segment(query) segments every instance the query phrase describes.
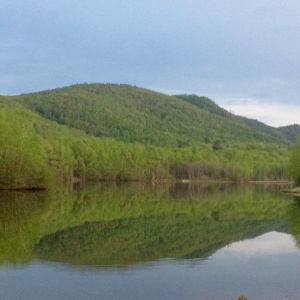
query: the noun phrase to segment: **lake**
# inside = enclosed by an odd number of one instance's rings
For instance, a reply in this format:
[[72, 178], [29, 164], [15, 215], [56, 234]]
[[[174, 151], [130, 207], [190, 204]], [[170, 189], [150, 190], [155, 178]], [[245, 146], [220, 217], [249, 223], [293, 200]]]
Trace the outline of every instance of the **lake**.
[[0, 299], [206, 299], [235, 299], [244, 293], [249, 299], [300, 299], [300, 199], [280, 193], [282, 186], [261, 184], [251, 185], [183, 183], [105, 183], [96, 185], [61, 187], [45, 192], [0, 192]]

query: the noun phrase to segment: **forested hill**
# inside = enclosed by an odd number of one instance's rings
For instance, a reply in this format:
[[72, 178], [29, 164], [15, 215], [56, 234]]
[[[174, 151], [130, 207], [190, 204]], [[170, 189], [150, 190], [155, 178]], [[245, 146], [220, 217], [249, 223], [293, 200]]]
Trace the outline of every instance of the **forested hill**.
[[174, 96], [192, 104], [198, 107], [208, 111], [216, 115], [221, 116], [227, 118], [235, 118], [235, 122], [239, 122], [247, 125], [253, 129], [259, 131], [260, 133], [264, 133], [280, 139], [285, 139], [295, 144], [298, 135], [300, 135], [300, 126], [296, 124], [277, 128], [269, 126], [257, 120], [244, 117], [240, 116], [235, 116], [230, 112], [220, 107], [210, 99], [206, 97], [200, 97], [196, 95], [189, 95], [183, 94], [185, 95], [174, 95]]
[[[85, 131], [87, 134], [98, 137], [110, 137], [121, 141], [172, 147], [198, 146], [204, 143], [208, 145], [219, 139], [223, 144], [246, 142], [285, 143], [294, 139], [288, 128], [284, 130], [279, 130], [254, 120], [250, 120], [236, 116], [217, 106], [214, 102], [207, 98], [194, 96], [170, 96], [144, 89], [127, 85], [107, 84], [81, 84], [62, 88], [35, 93], [16, 96], [4, 97], [6, 101], [18, 103], [46, 118], [68, 126]], [[197, 100], [202, 99], [202, 104]]]
[[295, 125], [292, 125], [280, 127], [277, 128], [286, 138], [293, 142], [295, 142], [297, 141], [297, 137], [300, 136], [300, 126], [297, 124], [293, 124]]
[[[144, 89], [125, 85], [103, 84], [83, 84], [31, 94], [15, 96], [0, 96], [0, 189], [36, 189], [49, 187], [55, 182], [114, 180], [120, 181], [125, 180], [223, 180], [238, 181], [261, 180], [289, 180], [288, 164], [292, 143], [284, 136], [288, 136], [291, 140], [299, 128], [295, 126], [276, 129], [254, 120], [250, 120], [233, 115], [220, 108], [206, 97], [202, 108], [198, 102], [191, 103], [182, 97], [170, 96]], [[293, 178], [298, 181], [299, 169], [297, 163], [292, 163]], [[299, 162], [297, 147], [293, 161]], [[277, 136], [277, 129], [281, 134]]]

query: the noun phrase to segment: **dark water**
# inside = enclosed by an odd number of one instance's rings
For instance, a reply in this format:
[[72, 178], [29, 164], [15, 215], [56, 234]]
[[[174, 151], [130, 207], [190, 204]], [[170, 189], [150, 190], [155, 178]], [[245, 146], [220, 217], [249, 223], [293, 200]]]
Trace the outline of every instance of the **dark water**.
[[247, 295], [249, 299], [300, 299], [300, 201], [279, 192], [280, 186], [260, 185], [244, 186], [228, 185], [177, 184], [106, 184], [55, 190], [43, 193], [0, 192], [0, 299], [233, 299], [242, 294]]

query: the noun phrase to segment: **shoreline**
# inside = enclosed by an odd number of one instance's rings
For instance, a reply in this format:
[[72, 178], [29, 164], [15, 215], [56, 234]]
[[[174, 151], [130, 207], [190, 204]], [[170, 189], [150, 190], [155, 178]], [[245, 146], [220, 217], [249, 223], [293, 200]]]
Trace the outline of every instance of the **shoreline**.
[[[120, 181], [116, 180], [101, 180], [97, 181], [91, 180], [92, 181], [86, 180], [76, 180], [71, 180], [70, 182], [66, 182], [63, 184], [67, 186], [77, 184], [89, 184], [91, 183], [96, 184], [106, 182], [114, 183], [112, 182], [121, 183], [119, 182], [128, 183], [138, 182], [161, 183], [177, 183], [188, 184], [193, 183], [214, 184], [238, 184], [242, 185], [251, 184], [265, 184], [288, 185], [293, 185], [294, 181], [282, 180], [264, 180], [242, 181], [224, 180], [202, 179], [172, 179], [150, 180], [124, 180]], [[21, 191], [36, 192], [45, 191], [49, 189], [45, 187], [38, 188], [34, 187], [6, 187], [0, 186], [0, 191]], [[294, 188], [290, 188], [282, 190], [282, 192], [300, 195], [300, 187], [296, 187]]]
[[282, 192], [294, 195], [300, 197], [300, 188], [299, 186], [291, 189], [282, 190]]

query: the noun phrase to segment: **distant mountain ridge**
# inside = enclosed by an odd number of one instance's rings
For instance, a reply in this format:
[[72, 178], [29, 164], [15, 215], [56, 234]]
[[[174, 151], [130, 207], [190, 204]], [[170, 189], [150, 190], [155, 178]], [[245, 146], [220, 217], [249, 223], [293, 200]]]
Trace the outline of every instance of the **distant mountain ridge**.
[[212, 143], [216, 140], [220, 140], [224, 143], [255, 142], [278, 143], [294, 143], [298, 134], [300, 134], [300, 125], [294, 125], [277, 128], [271, 127], [256, 120], [252, 120], [232, 114], [219, 106], [207, 97], [201, 97], [194, 95], [182, 95], [170, 96], [138, 87], [122, 84], [79, 84], [72, 86], [17, 96], [3, 97], [9, 102], [13, 101], [39, 114], [43, 117], [69, 127], [81, 130], [90, 135], [98, 137], [107, 137], [126, 142], [148, 144], [159, 146], [177, 147], [196, 146]]
[[189, 95], [183, 94], [185, 95], [174, 95], [174, 96], [184, 100], [198, 107], [206, 110], [214, 114], [227, 118], [233, 118], [235, 117], [252, 128], [259, 131], [277, 138], [285, 139], [295, 144], [297, 137], [300, 133], [300, 125], [296, 124], [276, 128], [265, 124], [257, 120], [244, 117], [240, 116], [236, 116], [224, 109], [219, 106], [210, 99], [206, 97], [200, 97], [196, 95]]
[[292, 124], [294, 125], [282, 126], [284, 127], [278, 127], [277, 130], [282, 133], [283, 136], [294, 143], [296, 142], [298, 137], [299, 137], [300, 133], [300, 125], [296, 124]]

